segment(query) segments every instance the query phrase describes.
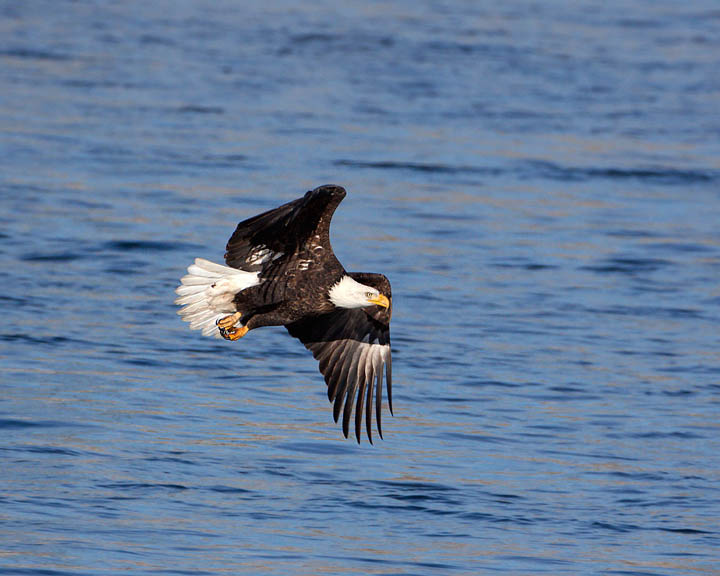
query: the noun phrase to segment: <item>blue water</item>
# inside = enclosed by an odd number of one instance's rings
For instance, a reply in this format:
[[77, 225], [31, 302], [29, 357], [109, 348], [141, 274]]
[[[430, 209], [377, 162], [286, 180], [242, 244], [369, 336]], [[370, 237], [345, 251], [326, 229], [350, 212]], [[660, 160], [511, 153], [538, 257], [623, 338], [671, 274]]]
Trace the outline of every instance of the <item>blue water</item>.
[[[720, 555], [720, 11], [715, 1], [416, 3], [175, 2], [0, 2], [0, 573], [13, 575], [226, 574], [555, 574], [690, 575], [717, 573]], [[355, 444], [333, 423], [324, 384], [311, 355], [280, 328], [258, 330], [236, 343], [204, 339], [181, 323], [173, 303], [176, 282], [194, 256], [219, 260], [236, 222], [331, 181], [350, 191], [334, 218], [333, 245], [348, 270], [383, 272], [393, 281], [394, 419], [385, 410], [383, 442]]]

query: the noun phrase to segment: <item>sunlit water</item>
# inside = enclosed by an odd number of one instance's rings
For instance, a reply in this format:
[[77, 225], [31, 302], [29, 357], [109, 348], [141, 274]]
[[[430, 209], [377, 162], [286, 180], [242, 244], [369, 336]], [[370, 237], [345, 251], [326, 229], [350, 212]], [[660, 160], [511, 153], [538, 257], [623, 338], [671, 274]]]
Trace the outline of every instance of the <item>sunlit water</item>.
[[[56, 576], [126, 574], [707, 574], [718, 568], [720, 365], [720, 12], [715, 1], [692, 2], [520, 3], [360, 3], [340, 10], [335, 3], [146, 2], [142, 3], [0, 2], [0, 380], [0, 573]], [[385, 410], [385, 440], [372, 445], [342, 439], [313, 357], [281, 328], [258, 330], [237, 343], [204, 339], [181, 322], [172, 303], [177, 280], [196, 255], [219, 261], [236, 222], [331, 181], [350, 190], [334, 220], [333, 247], [348, 270], [383, 272], [393, 281], [394, 419]]]

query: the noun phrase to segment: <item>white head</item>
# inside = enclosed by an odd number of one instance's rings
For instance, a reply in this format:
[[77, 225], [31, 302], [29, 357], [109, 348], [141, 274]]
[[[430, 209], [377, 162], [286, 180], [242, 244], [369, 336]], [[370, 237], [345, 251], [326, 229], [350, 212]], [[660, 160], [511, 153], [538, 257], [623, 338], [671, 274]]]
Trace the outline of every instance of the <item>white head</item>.
[[336, 307], [347, 308], [360, 308], [374, 305], [378, 305], [386, 308], [390, 307], [388, 298], [376, 289], [358, 282], [346, 275], [329, 290], [329, 299]]

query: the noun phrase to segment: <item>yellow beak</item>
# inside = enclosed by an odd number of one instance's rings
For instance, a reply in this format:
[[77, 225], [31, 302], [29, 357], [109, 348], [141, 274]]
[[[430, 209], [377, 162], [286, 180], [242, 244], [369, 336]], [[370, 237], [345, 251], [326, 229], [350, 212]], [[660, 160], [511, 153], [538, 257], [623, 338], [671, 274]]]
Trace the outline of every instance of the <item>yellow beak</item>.
[[385, 295], [381, 294], [376, 298], [374, 299], [369, 299], [368, 302], [375, 305], [381, 306], [385, 308], [389, 308], [390, 304], [389, 300]]

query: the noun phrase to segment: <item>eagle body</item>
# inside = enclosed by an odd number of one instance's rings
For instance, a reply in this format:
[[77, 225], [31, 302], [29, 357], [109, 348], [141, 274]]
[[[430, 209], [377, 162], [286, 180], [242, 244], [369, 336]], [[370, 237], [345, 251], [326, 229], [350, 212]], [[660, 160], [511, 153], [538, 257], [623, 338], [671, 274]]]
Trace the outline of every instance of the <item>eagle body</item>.
[[326, 381], [335, 421], [343, 414], [343, 432], [347, 438], [353, 406], [355, 406], [355, 433], [359, 443], [362, 417], [365, 412], [367, 434], [371, 443], [373, 394], [378, 432], [382, 437], [381, 418], [383, 373], [385, 377], [389, 405], [392, 412], [389, 324], [391, 316], [391, 290], [389, 281], [381, 274], [347, 272], [332, 251], [329, 234], [332, 215], [346, 194], [341, 186], [325, 185], [306, 193], [303, 197], [239, 223], [227, 244], [225, 255], [225, 266], [198, 258], [181, 280], [176, 303], [183, 306], [178, 313], [195, 329], [201, 329], [204, 335], [236, 340], [257, 327], [283, 325], [312, 352]]

